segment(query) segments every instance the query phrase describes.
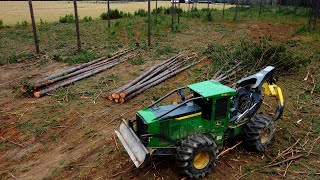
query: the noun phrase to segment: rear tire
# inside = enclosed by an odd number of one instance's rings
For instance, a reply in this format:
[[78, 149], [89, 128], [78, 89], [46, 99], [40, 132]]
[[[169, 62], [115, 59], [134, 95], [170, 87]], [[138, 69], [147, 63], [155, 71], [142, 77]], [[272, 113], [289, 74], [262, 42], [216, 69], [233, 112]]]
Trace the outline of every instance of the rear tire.
[[274, 135], [275, 126], [274, 122], [271, 117], [264, 115], [260, 114], [258, 115], [254, 115], [251, 120], [251, 121], [246, 124], [244, 128], [244, 133], [245, 139], [244, 137], [245, 142], [245, 146], [248, 150], [253, 151], [264, 151], [270, 143]]
[[210, 138], [205, 135], [192, 135], [181, 141], [180, 145], [177, 149], [176, 159], [177, 165], [182, 171], [185, 174], [192, 178], [198, 179], [198, 178], [206, 176], [212, 169], [216, 164], [218, 160], [217, 151], [217, 147], [215, 143]]

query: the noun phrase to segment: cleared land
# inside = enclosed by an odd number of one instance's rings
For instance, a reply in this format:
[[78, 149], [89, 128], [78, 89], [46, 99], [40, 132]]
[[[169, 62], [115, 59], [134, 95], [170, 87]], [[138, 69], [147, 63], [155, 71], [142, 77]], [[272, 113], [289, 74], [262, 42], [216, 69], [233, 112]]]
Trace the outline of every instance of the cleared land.
[[[205, 179], [275, 179], [319, 179], [320, 159], [319, 160], [320, 146], [319, 142], [320, 122], [319, 110], [320, 104], [320, 32], [307, 32], [304, 27], [307, 22], [305, 17], [286, 15], [267, 11], [262, 14], [260, 19], [256, 18], [258, 11], [244, 11], [239, 14], [239, 21], [232, 22], [234, 11], [226, 11], [226, 20], [206, 21], [202, 14], [200, 18], [192, 18], [186, 14], [180, 19], [180, 24], [174, 33], [170, 32], [170, 15], [160, 14], [158, 26], [152, 26], [152, 44], [150, 48], [146, 46], [147, 32], [146, 18], [137, 16], [112, 20], [112, 29], [106, 30], [106, 21], [98, 20], [80, 23], [83, 50], [77, 52], [74, 23], [45, 23], [38, 26], [41, 54], [34, 55], [32, 26], [0, 28], [0, 63], [4, 63], [0, 68], [0, 151], [0, 179], [12, 179], [12, 175], [20, 179], [183, 179], [174, 164], [174, 158], [166, 157], [155, 158], [143, 169], [136, 169], [124, 149], [120, 146], [120, 142], [114, 140], [114, 129], [119, 123], [121, 118], [135, 118], [135, 111], [146, 107], [156, 99], [175, 88], [209, 79], [219, 70], [225, 59], [237, 59], [254, 58], [253, 62], [272, 57], [303, 60], [294, 70], [278, 70], [278, 82], [284, 93], [286, 104], [285, 111], [282, 118], [276, 122], [277, 126], [274, 138], [269, 149], [264, 153], [254, 153], [246, 151], [243, 146], [238, 146], [235, 150], [220, 158], [219, 163]], [[93, 59], [107, 54], [140, 42], [139, 56], [145, 61], [139, 64], [128, 61], [113, 68], [67, 87], [59, 89], [42, 98], [37, 99], [21, 95], [20, 86], [25, 80], [36, 81], [52, 73], [65, 69], [75, 63]], [[117, 104], [106, 99], [106, 93], [134, 79], [152, 66], [185, 49], [193, 50], [201, 54], [205, 49], [210, 53], [209, 58], [196, 66], [148, 90], [122, 105]], [[313, 151], [310, 155], [269, 168], [264, 168], [279, 154], [299, 140], [294, 148], [300, 148], [299, 151]], [[263, 110], [267, 113], [274, 111], [265, 104]], [[221, 11], [213, 12], [214, 17], [221, 17]], [[233, 146], [232, 142], [225, 145], [229, 147]], [[270, 53], [268, 49], [276, 50]], [[243, 68], [249, 71], [253, 69]]]
[[[60, 17], [65, 15], [74, 13], [73, 6], [73, 2], [61, 1], [51, 1], [47, 2], [43, 1], [33, 1], [33, 4], [36, 21], [39, 22], [41, 18], [44, 21], [58, 21]], [[30, 22], [30, 15], [28, 3], [27, 1], [0, 1], [0, 17], [6, 25], [13, 25], [17, 23], [25, 20]], [[94, 18], [98, 18], [102, 13], [107, 11], [107, 7], [106, 2], [101, 2], [97, 3], [90, 1], [78, 1], [78, 9], [80, 18], [86, 16], [91, 16]], [[139, 9], [143, 9], [147, 10], [147, 2], [142, 2], [112, 3], [111, 1], [110, 8], [113, 9], [118, 9], [122, 11], [132, 13]], [[168, 7], [172, 4], [168, 1], [158, 1], [158, 6]], [[210, 4], [210, 8], [221, 9], [223, 8], [223, 4]], [[200, 3], [195, 6], [200, 9], [203, 8], [207, 8], [207, 4]], [[189, 6], [188, 4], [181, 3], [181, 9], [188, 10]], [[151, 5], [153, 10], [155, 7], [155, 2], [153, 1]], [[226, 5], [226, 9], [231, 7], [234, 5]], [[192, 6], [190, 4], [190, 9]]]

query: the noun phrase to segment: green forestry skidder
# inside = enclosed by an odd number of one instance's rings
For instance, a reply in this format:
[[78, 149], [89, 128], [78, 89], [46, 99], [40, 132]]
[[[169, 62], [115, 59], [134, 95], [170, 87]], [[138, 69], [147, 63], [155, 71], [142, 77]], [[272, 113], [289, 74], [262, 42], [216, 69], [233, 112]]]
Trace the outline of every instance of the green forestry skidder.
[[[187, 175], [192, 178], [204, 177], [216, 164], [218, 160], [218, 151], [222, 149], [226, 139], [240, 136], [243, 140], [246, 148], [255, 151], [261, 151], [265, 150], [273, 136], [275, 127], [275, 121], [281, 117], [284, 107], [284, 102], [281, 90], [275, 83], [274, 74], [274, 67], [268, 66], [259, 72], [243, 79], [237, 82], [235, 90], [218, 82], [212, 81], [206, 81], [194, 84], [174, 90], [158, 100], [145, 109], [138, 111], [135, 120], [131, 121], [124, 121], [119, 125], [115, 131], [119, 139], [134, 163], [136, 167], [140, 167], [146, 163], [150, 155], [175, 155], [177, 166]], [[273, 117], [257, 113], [263, 101], [263, 94], [269, 96], [275, 96], [279, 102]], [[181, 100], [176, 104], [157, 106], [162, 101], [174, 93], [178, 94]], [[189, 95], [184, 94], [188, 91]]]

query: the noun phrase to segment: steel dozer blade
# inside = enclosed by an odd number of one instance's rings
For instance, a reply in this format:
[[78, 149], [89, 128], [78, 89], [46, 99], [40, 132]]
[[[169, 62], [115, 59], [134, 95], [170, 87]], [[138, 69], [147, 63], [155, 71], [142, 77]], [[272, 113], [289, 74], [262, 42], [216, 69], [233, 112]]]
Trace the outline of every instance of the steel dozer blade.
[[115, 129], [115, 132], [118, 138], [121, 142], [125, 149], [137, 168], [141, 166], [146, 160], [149, 156], [150, 153], [149, 152], [146, 148], [141, 142], [140, 140], [132, 129], [130, 128], [125, 120], [123, 120], [123, 121], [117, 129]]

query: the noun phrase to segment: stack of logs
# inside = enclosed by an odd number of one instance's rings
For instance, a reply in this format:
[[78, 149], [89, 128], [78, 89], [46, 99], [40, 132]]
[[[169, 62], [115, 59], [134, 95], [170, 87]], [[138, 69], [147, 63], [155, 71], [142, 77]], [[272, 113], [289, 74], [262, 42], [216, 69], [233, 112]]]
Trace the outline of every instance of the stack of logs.
[[21, 89], [23, 93], [32, 92], [35, 97], [40, 97], [56, 89], [70, 84], [93, 75], [110, 68], [135, 56], [134, 53], [130, 53], [134, 49], [125, 49], [117, 52], [111, 55], [111, 57], [102, 57], [93, 61], [86, 63], [80, 65], [55, 74], [51, 75], [40, 80], [30, 85], [23, 85]]
[[197, 54], [189, 51], [185, 51], [170, 58], [159, 64], [152, 67], [147, 71], [134, 80], [113, 91], [107, 95], [109, 100], [115, 101], [117, 103], [123, 103], [136, 96], [149, 88], [154, 86], [185, 70], [200, 62], [201, 61], [195, 61], [195, 57], [197, 57]]

